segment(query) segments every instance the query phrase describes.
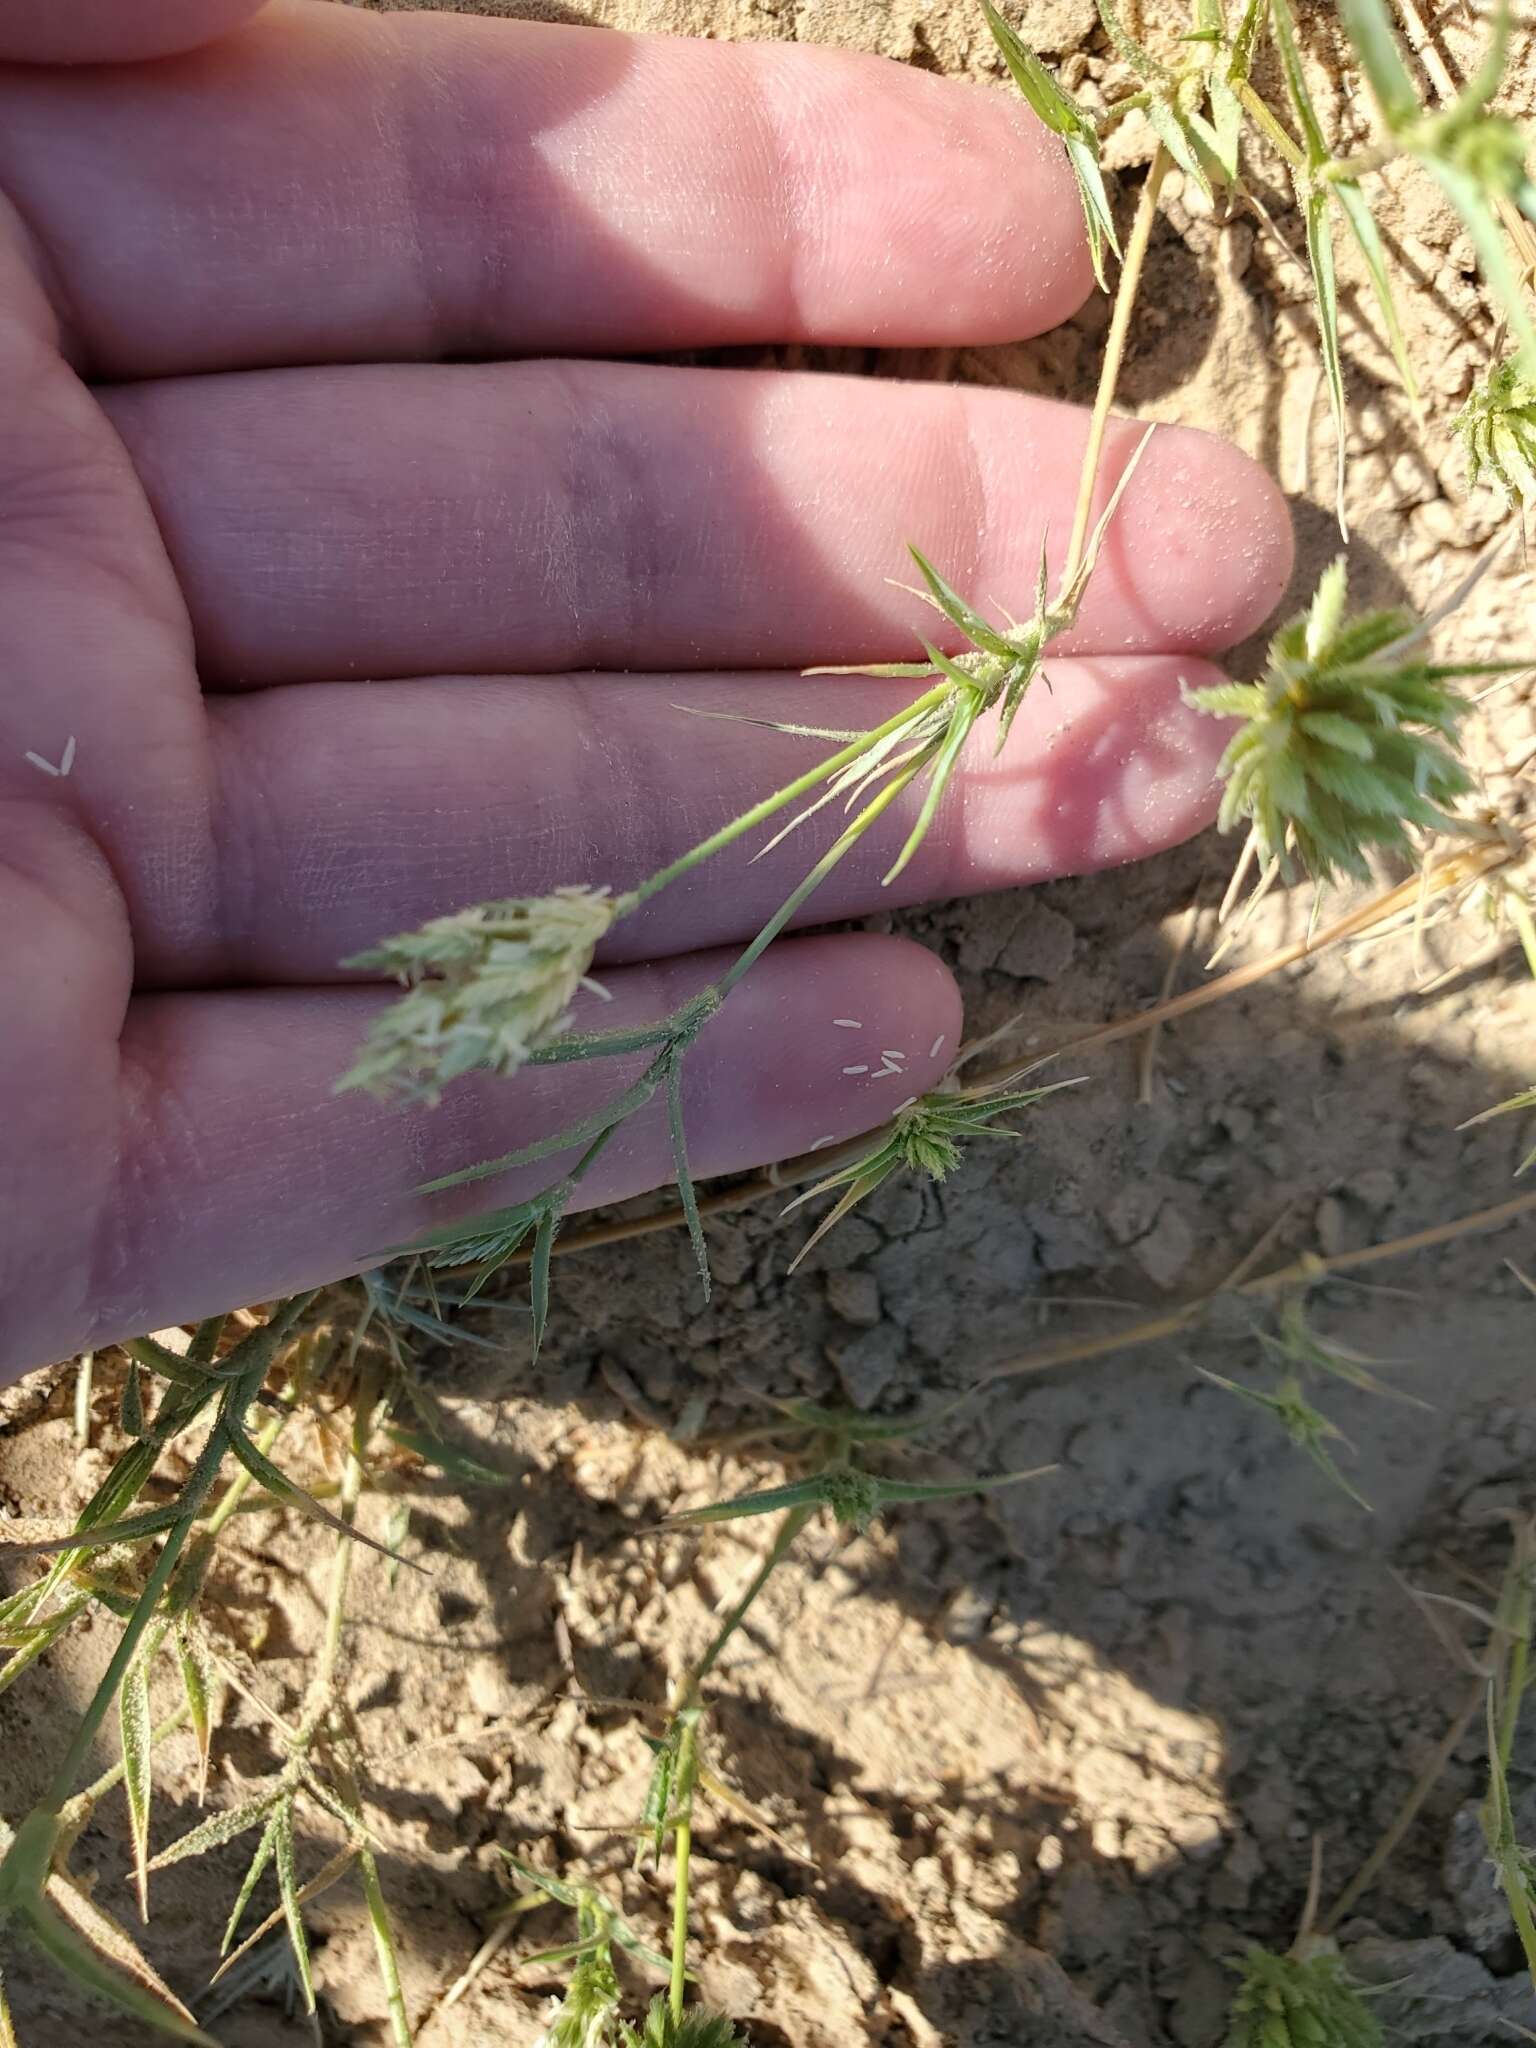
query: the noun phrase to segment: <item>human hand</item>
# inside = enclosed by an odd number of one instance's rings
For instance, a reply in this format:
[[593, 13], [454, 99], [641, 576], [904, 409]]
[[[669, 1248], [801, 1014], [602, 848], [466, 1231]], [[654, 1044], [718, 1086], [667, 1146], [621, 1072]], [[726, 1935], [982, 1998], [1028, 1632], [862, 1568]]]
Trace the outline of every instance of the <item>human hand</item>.
[[[412, 1192], [422, 1180], [557, 1130], [614, 1088], [613, 1069], [553, 1067], [459, 1084], [435, 1111], [332, 1092], [386, 993], [338, 969], [341, 958], [444, 910], [574, 882], [628, 886], [812, 759], [804, 742], [674, 707], [854, 726], [887, 717], [911, 686], [784, 674], [812, 661], [909, 659], [927, 615], [887, 584], [911, 537], [969, 593], [1028, 604], [1043, 527], [1063, 549], [1086, 426], [1078, 411], [1000, 391], [606, 362], [601, 357], [765, 341], [918, 345], [1018, 337], [1069, 315], [1090, 285], [1076, 198], [1054, 144], [1016, 102], [845, 53], [678, 42], [443, 15], [375, 15], [297, 0], [107, 0], [0, 0], [0, 288], [0, 1133], [0, 1372], [343, 1274], [455, 1212]], [[898, 891], [878, 887], [903, 823], [871, 834], [811, 905], [818, 920], [1132, 860], [1208, 822], [1222, 728], [1184, 708], [1179, 685], [1212, 680], [1205, 657], [1257, 627], [1288, 578], [1289, 530], [1274, 488], [1236, 452], [1195, 433], [1159, 432], [1128, 489], [1073, 636], [995, 763], [983, 738]], [[931, 954], [889, 937], [786, 939], [733, 994], [691, 1055], [685, 1088], [695, 1171], [715, 1175], [874, 1125], [897, 1106], [877, 1050], [906, 1049], [905, 1096], [942, 1073], [961, 1027], [955, 984]], [[782, 899], [813, 857], [803, 834], [755, 866], [733, 850], [617, 929], [601, 964], [611, 1025], [673, 1010]], [[648, 1113], [621, 1132], [581, 1192], [607, 1202], [668, 1177], [666, 1130]], [[472, 1191], [482, 1207], [525, 1190], [515, 1179]], [[1113, 438], [1103, 495], [1134, 442]]]

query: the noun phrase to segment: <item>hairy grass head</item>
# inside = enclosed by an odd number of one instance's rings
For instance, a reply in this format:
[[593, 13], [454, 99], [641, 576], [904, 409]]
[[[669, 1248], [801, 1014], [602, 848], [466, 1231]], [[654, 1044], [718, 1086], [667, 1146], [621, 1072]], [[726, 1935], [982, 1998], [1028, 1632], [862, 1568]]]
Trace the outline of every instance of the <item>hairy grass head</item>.
[[1258, 682], [1225, 684], [1189, 693], [1197, 708], [1244, 721], [1224, 754], [1219, 770], [1226, 784], [1219, 820], [1222, 830], [1247, 820], [1261, 856], [1289, 875], [1297, 864], [1321, 885], [1341, 874], [1368, 880], [1368, 851], [1408, 852], [1413, 828], [1441, 829], [1472, 782], [1456, 751], [1458, 729], [1469, 703], [1447, 685], [1458, 677], [1499, 671], [1505, 664], [1431, 662], [1419, 650], [1417, 623], [1402, 610], [1379, 610], [1346, 619], [1347, 573], [1342, 556], [1324, 573], [1309, 609], [1284, 627], [1271, 643], [1266, 671]]
[[405, 983], [408, 993], [377, 1017], [360, 1056], [337, 1087], [435, 1101], [448, 1081], [477, 1069], [508, 1075], [568, 1026], [570, 1001], [587, 980], [594, 950], [616, 916], [616, 903], [606, 890], [568, 886], [545, 896], [484, 903], [435, 920], [350, 958], [345, 965], [383, 971]]
[[1523, 356], [1516, 355], [1499, 364], [1475, 388], [1452, 424], [1462, 444], [1469, 488], [1484, 480], [1497, 488], [1511, 507], [1528, 505], [1536, 496], [1536, 375]]

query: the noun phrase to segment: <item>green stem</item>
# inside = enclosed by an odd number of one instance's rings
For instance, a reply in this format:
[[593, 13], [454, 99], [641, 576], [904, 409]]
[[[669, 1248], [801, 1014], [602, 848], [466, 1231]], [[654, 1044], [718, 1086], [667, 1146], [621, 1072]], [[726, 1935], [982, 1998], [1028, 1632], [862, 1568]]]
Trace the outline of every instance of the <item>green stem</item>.
[[397, 2048], [412, 2048], [413, 2041], [392, 1931], [375, 1857], [371, 1847], [365, 1841], [358, 1850], [358, 1862], [382, 1982], [385, 1990], [392, 2035]]
[[691, 1713], [685, 1720], [680, 1736], [675, 1781], [675, 1862], [671, 1972], [669, 2002], [674, 2022], [681, 2022], [685, 1998], [692, 1835], [692, 1807], [697, 1765], [697, 1718]]
[[1308, 168], [1307, 155], [1265, 100], [1247, 80], [1236, 86], [1236, 92], [1243, 106], [1272, 145], [1293, 172], [1304, 174]]
[[[716, 984], [716, 991], [722, 999], [747, 973], [797, 911], [853, 847], [866, 830], [877, 821], [927, 763], [933, 750], [928, 748], [879, 792], [831, 847]], [[948, 683], [942, 692], [929, 693], [931, 698], [949, 694]], [[916, 706], [901, 714], [904, 721]]]
[[1518, 1552], [1511, 1578], [1513, 1596], [1507, 1617], [1500, 1616], [1508, 1635], [1509, 1653], [1504, 1672], [1497, 1733], [1497, 1751], [1500, 1770], [1507, 1774], [1525, 1692], [1530, 1681], [1530, 1640], [1532, 1621], [1532, 1598], [1529, 1585], [1530, 1559]]
[[1093, 502], [1108, 419], [1121, 372], [1128, 333], [1156, 215], [1159, 193], [1172, 162], [1167, 149], [1159, 142], [1142, 191], [1120, 273], [1103, 364], [1090, 425], [1067, 560], [1062, 579], [1063, 588], [1070, 585], [1082, 561], [1091, 524]]
[[1150, 103], [1152, 96], [1148, 90], [1138, 91], [1110, 104], [1096, 122], [1101, 137], [1126, 116], [1132, 112], [1142, 110]]
[[81, 1355], [78, 1366], [75, 1393], [74, 1417], [75, 1441], [83, 1448], [89, 1442], [95, 1351], [88, 1351]]
[[771, 1548], [743, 1594], [730, 1610], [706, 1652], [689, 1675], [682, 1690], [679, 1705], [696, 1704], [699, 1689], [715, 1667], [721, 1655], [770, 1577], [818, 1509], [813, 1505], [793, 1510], [784, 1517]]
[[1475, 1718], [1485, 1709], [1486, 1683], [1480, 1678], [1465, 1705], [1450, 1723], [1439, 1744], [1414, 1781], [1391, 1823], [1321, 1923], [1319, 1932], [1330, 1936], [1397, 1850]]
[[930, 690], [888, 720], [864, 734], [766, 798], [698, 844], [619, 899], [617, 915], [625, 916], [671, 883], [861, 757], [874, 744], [899, 729], [914, 714], [943, 700], [950, 687], [946, 682]]

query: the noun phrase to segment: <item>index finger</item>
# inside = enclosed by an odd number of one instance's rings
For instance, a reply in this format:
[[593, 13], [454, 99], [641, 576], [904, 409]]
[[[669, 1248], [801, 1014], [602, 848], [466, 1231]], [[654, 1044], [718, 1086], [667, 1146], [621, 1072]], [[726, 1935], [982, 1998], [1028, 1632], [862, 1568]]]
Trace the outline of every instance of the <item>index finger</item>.
[[548, 352], [637, 352], [768, 340], [908, 344], [1011, 338], [1043, 331], [1075, 310], [1091, 283], [1078, 202], [1058, 146], [1015, 97], [937, 79], [870, 56], [786, 45], [733, 45], [435, 14], [375, 15], [310, 0], [278, 0], [246, 28], [192, 55], [128, 70], [0, 71], [0, 175], [46, 255], [77, 361], [93, 374], [121, 377], [304, 363]]

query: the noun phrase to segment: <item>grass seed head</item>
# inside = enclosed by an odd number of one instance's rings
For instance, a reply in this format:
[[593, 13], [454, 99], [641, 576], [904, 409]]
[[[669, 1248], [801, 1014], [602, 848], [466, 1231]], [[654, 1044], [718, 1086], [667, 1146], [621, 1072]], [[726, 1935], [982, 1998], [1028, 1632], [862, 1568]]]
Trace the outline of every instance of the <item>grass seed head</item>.
[[1496, 367], [1474, 390], [1452, 424], [1462, 443], [1469, 488], [1484, 479], [1498, 488], [1510, 506], [1526, 505], [1536, 498], [1536, 378], [1521, 357], [1515, 355]]
[[1253, 1945], [1241, 1963], [1242, 1982], [1230, 2008], [1225, 2048], [1383, 2048], [1385, 2038], [1380, 2024], [1350, 1980], [1338, 1955], [1325, 1950], [1303, 1960], [1293, 1955], [1280, 1956]]
[[1452, 750], [1468, 701], [1445, 686], [1452, 677], [1483, 672], [1487, 664], [1431, 664], [1411, 640], [1415, 622], [1403, 611], [1383, 610], [1345, 619], [1346, 571], [1342, 556], [1324, 574], [1308, 611], [1290, 622], [1272, 641], [1265, 675], [1254, 684], [1226, 684], [1189, 693], [1199, 709], [1245, 720], [1219, 764], [1226, 786], [1219, 821], [1223, 830], [1248, 820], [1264, 861], [1278, 859], [1288, 873], [1295, 855], [1312, 879], [1326, 885], [1341, 872], [1367, 881], [1366, 848], [1408, 851], [1411, 827], [1443, 828], [1449, 807], [1471, 787], [1469, 775]]
[[586, 979], [595, 948], [615, 918], [617, 905], [606, 890], [567, 886], [547, 896], [489, 902], [437, 919], [351, 958], [346, 965], [383, 971], [405, 983], [408, 992], [375, 1020], [360, 1056], [337, 1087], [436, 1102], [446, 1082], [478, 1068], [506, 1076], [521, 1067], [534, 1051], [567, 1029], [569, 1004]]
[[565, 1995], [535, 2044], [535, 2048], [608, 2048], [615, 2041], [619, 1996], [618, 1982], [607, 1950], [602, 1948], [578, 1960]]
[[642, 2031], [625, 2026], [623, 2036], [624, 2048], [746, 2048], [745, 2039], [730, 2020], [721, 2015], [697, 2008], [686, 2011], [678, 2018], [673, 2015], [665, 1998], [657, 1995], [648, 2010]]
[[882, 1491], [876, 1475], [849, 1467], [831, 1469], [822, 1476], [826, 1501], [838, 1523], [862, 1531], [867, 1529], [882, 1505]]

